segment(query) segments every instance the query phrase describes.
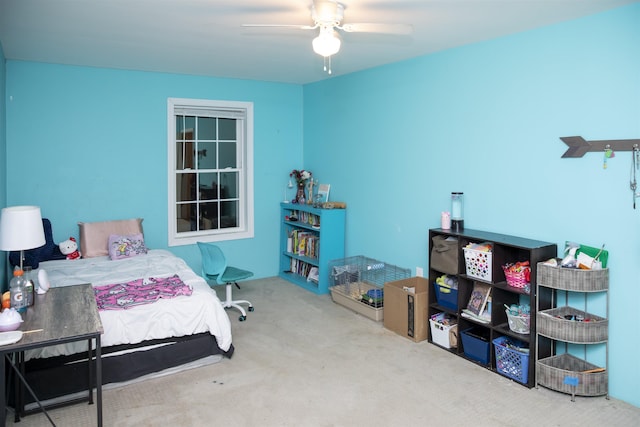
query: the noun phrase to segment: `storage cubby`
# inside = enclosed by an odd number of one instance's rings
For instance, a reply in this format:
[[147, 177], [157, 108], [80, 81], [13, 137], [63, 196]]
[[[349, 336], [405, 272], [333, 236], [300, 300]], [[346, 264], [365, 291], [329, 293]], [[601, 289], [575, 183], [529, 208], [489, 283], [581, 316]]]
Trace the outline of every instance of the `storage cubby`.
[[287, 203], [280, 203], [281, 226], [279, 276], [284, 279], [313, 292], [320, 294], [325, 294], [329, 292], [330, 282], [329, 261], [344, 257], [345, 237], [345, 209], [327, 209], [315, 208], [310, 205]]
[[[459, 337], [457, 346], [448, 348], [439, 344], [429, 337], [429, 341], [446, 351], [510, 378], [530, 388], [535, 385], [535, 329], [536, 307], [547, 309], [552, 308], [550, 295], [545, 295], [537, 301], [535, 284], [538, 263], [557, 256], [557, 246], [552, 243], [496, 233], [468, 229], [459, 232], [442, 229], [430, 229], [429, 234], [429, 281], [434, 288], [436, 279], [444, 274], [455, 276], [457, 280], [457, 307], [439, 303], [435, 292], [430, 292], [429, 309], [429, 316], [447, 312], [457, 324]], [[467, 317], [463, 315], [476, 284], [489, 285], [491, 298], [489, 306], [490, 318], [485, 320]], [[531, 308], [530, 329], [528, 333], [517, 333], [510, 329], [504, 305], [526, 304]], [[442, 239], [455, 239], [455, 244], [449, 243], [457, 258], [455, 271], [442, 271], [441, 262], [433, 263], [434, 238], [440, 243]], [[531, 269], [529, 287], [515, 287], [508, 284], [503, 268], [505, 264], [528, 261]], [[496, 364], [495, 342], [503, 343], [507, 338], [529, 346], [529, 357], [515, 357], [510, 353], [505, 353], [500, 348], [500, 360]], [[476, 266], [467, 272], [467, 268], [464, 248], [471, 243], [490, 243], [492, 248], [490, 255], [477, 255], [478, 259], [471, 258]], [[505, 368], [505, 358], [520, 369], [518, 375], [513, 375], [513, 370]], [[547, 357], [551, 355], [551, 346], [538, 348], [542, 356]], [[489, 270], [484, 268], [485, 261]]]
[[[539, 357], [536, 363], [536, 383], [554, 390], [572, 395], [572, 401], [577, 396], [608, 396], [608, 347], [609, 269], [593, 270], [572, 269], [541, 263], [538, 267], [537, 287], [539, 295], [549, 295], [552, 302], [552, 308], [538, 309], [537, 322], [536, 346], [552, 347], [552, 355], [545, 357]], [[594, 345], [605, 345], [605, 359], [604, 366], [598, 366], [588, 361], [588, 347]], [[604, 317], [592, 313], [589, 304], [596, 294], [605, 294]], [[583, 346], [582, 358], [569, 353], [569, 344]], [[576, 307], [574, 295], [582, 296], [580, 307]]]

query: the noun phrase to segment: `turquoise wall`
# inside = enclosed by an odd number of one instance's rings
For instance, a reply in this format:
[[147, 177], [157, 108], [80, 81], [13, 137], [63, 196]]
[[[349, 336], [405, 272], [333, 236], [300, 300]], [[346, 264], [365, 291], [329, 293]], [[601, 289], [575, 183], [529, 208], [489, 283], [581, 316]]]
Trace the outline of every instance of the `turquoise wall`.
[[[640, 299], [640, 208], [634, 211], [629, 183], [631, 153], [619, 151], [603, 170], [603, 153], [592, 153], [578, 159], [560, 159], [567, 147], [558, 137], [580, 135], [589, 140], [640, 138], [640, 5], [636, 4], [594, 16], [323, 81], [304, 87], [304, 167], [331, 186], [331, 199], [347, 202], [347, 256], [364, 255], [413, 269], [428, 266], [428, 229], [439, 227], [440, 212], [450, 209], [450, 191], [465, 192], [465, 227], [521, 236], [556, 243], [563, 250], [566, 239], [597, 247], [605, 243], [610, 253], [611, 282], [610, 305], [610, 395], [640, 406], [640, 395], [636, 390], [640, 377], [636, 356], [639, 352], [637, 303]], [[588, 356], [604, 360], [605, 348], [599, 345]], [[600, 298], [592, 302], [603, 312], [607, 301]]]
[[[427, 268], [427, 229], [439, 226], [440, 211], [448, 210], [450, 191], [465, 191], [465, 222], [468, 227], [551, 241], [563, 248], [565, 239], [595, 246], [605, 243], [611, 255], [610, 395], [640, 406], [635, 386], [640, 380], [635, 357], [639, 352], [636, 301], [640, 300], [639, 274], [640, 242], [638, 238], [640, 210], [632, 210], [629, 186], [630, 153], [617, 153], [604, 171], [601, 154], [591, 153], [580, 159], [560, 159], [566, 148], [558, 137], [580, 135], [590, 140], [640, 138], [640, 8], [637, 4], [590, 17], [406, 61], [305, 86], [9, 61], [0, 78], [5, 91], [2, 119], [6, 116], [7, 182], [4, 205], [37, 203], [53, 223], [56, 242], [77, 235], [77, 221], [95, 221], [142, 216], [149, 247], [167, 248], [166, 99], [172, 97], [253, 101], [255, 106], [255, 174], [256, 238], [222, 244], [233, 262], [250, 263], [258, 278], [277, 275], [279, 205], [290, 169], [307, 168], [321, 181], [332, 184], [331, 199], [347, 202], [347, 255], [368, 255], [400, 266]], [[198, 271], [201, 264], [196, 246], [170, 248]], [[594, 357], [604, 356], [597, 348]]]
[[[78, 235], [77, 222], [142, 217], [146, 241], [150, 248], [167, 248], [167, 97], [246, 101], [254, 102], [255, 238], [221, 243], [230, 261], [251, 267], [258, 278], [277, 275], [278, 222], [280, 202], [290, 169], [302, 164], [302, 88], [297, 85], [67, 66], [15, 61], [8, 61], [6, 82], [7, 110], [8, 172], [8, 205], [33, 204], [41, 206], [43, 216], [51, 218], [56, 242]], [[173, 252], [184, 258], [196, 271], [200, 271], [200, 253], [195, 245], [170, 248]]]
[[[6, 167], [7, 161], [6, 146], [6, 106], [5, 101], [6, 63], [2, 43], [0, 43], [0, 100], [3, 100], [0, 103], [0, 165], [2, 165], [2, 169], [0, 172], [0, 208], [6, 207], [7, 194], [6, 177]], [[8, 286], [7, 253], [0, 253], [0, 290], [5, 290]]]

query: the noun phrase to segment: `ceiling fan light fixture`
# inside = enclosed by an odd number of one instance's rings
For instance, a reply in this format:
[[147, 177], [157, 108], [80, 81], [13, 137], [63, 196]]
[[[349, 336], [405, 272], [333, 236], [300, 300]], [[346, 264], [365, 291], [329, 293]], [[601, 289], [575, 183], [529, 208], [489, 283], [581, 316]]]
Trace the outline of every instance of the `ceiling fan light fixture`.
[[327, 30], [321, 29], [320, 34], [315, 38], [313, 40], [312, 44], [314, 52], [324, 57], [328, 57], [333, 55], [339, 52], [341, 45], [341, 41], [336, 32], [332, 29]]

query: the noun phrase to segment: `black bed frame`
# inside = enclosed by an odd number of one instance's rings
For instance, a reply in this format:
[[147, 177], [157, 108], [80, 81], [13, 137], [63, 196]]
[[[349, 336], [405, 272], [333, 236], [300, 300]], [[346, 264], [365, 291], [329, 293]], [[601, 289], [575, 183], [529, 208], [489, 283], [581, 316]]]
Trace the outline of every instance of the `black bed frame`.
[[[128, 381], [149, 374], [188, 363], [212, 355], [221, 355], [230, 358], [235, 350], [232, 345], [227, 352], [220, 349], [214, 336], [209, 333], [202, 333], [194, 335], [165, 339], [151, 340], [135, 345], [120, 345], [102, 348], [102, 385]], [[87, 361], [88, 351], [72, 355], [28, 360], [24, 365], [24, 374], [28, 383], [40, 400], [45, 401], [89, 390], [89, 382]], [[152, 346], [158, 344], [167, 344], [149, 349], [129, 352], [114, 356], [109, 355], [125, 350]], [[15, 387], [9, 387], [9, 405], [15, 407], [16, 395]], [[25, 405], [34, 401], [30, 394], [26, 393], [22, 400]], [[20, 411], [22, 415], [30, 413], [21, 407]], [[95, 387], [95, 378], [91, 378], [92, 387]]]

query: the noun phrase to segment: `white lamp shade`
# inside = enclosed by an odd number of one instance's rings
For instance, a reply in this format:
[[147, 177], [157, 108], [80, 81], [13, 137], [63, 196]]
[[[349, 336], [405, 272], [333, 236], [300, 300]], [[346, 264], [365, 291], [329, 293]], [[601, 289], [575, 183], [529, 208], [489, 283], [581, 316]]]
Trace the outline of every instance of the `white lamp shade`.
[[37, 248], [42, 246], [46, 243], [43, 226], [40, 207], [34, 206], [15, 206], [2, 209], [0, 220], [0, 250], [7, 251], [19, 251]]
[[340, 49], [341, 45], [341, 41], [336, 32], [332, 30], [328, 31], [321, 30], [320, 35], [313, 39], [312, 44], [314, 52], [324, 57], [332, 56], [337, 53]]

